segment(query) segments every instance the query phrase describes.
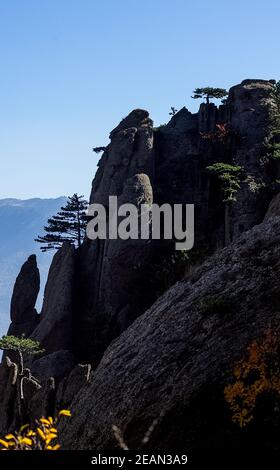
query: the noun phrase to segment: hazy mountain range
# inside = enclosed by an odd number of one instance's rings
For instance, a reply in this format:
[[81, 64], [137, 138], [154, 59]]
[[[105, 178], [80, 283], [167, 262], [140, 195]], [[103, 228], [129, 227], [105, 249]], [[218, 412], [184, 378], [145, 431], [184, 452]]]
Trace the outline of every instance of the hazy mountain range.
[[38, 305], [39, 309], [42, 301], [43, 290], [50, 262], [54, 253], [41, 253], [39, 245], [33, 240], [37, 235], [43, 233], [43, 227], [46, 223], [48, 218], [56, 213], [64, 203], [66, 199], [65, 197], [60, 197], [56, 199], [38, 199], [40, 198], [26, 200], [12, 199], [0, 199], [0, 336], [5, 333], [9, 324], [9, 313], [10, 301], [14, 283], [17, 276], [22, 265], [28, 256], [33, 253], [37, 255], [41, 278], [41, 291]]

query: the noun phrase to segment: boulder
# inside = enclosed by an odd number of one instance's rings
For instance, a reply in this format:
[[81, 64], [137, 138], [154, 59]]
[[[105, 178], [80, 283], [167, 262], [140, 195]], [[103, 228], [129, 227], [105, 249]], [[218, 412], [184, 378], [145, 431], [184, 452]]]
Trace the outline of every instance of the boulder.
[[25, 323], [23, 322], [33, 321], [34, 317], [34, 310], [40, 287], [40, 276], [35, 255], [31, 255], [23, 265], [15, 283], [11, 303], [11, 320], [14, 324]]

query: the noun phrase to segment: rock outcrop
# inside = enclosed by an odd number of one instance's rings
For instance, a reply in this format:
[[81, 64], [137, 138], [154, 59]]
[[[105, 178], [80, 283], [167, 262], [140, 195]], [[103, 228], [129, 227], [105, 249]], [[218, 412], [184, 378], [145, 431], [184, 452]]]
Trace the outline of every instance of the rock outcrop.
[[267, 220], [272, 217], [279, 216], [280, 216], [280, 193], [279, 193], [274, 196], [269, 205], [267, 212], [265, 216], [265, 220]]
[[[226, 439], [223, 433], [228, 433], [228, 440], [232, 437], [230, 428], [226, 430], [222, 415], [224, 405], [223, 388], [231, 376], [234, 361], [243, 356], [250, 341], [260, 336], [272, 320], [280, 320], [279, 302], [280, 252], [280, 217], [275, 217], [243, 234], [237, 242], [219, 252], [199, 268], [196, 273], [175, 285], [108, 348], [88, 387], [84, 388], [72, 404], [73, 418], [63, 431], [65, 448], [87, 449], [91, 448], [106, 449], [117, 447], [112, 431], [112, 425], [118, 426], [124, 433], [125, 440], [131, 448], [141, 447], [141, 438], [155, 419], [159, 419], [148, 446], [154, 450], [207, 448], [210, 442], [221, 445]], [[232, 305], [232, 309], [208, 313], [202, 309], [201, 301], [208, 298], [225, 299]]]
[[72, 340], [72, 310], [73, 300], [74, 278], [75, 250], [73, 246], [69, 243], [64, 243], [61, 249], [55, 255], [51, 265], [45, 290], [44, 299], [42, 310], [40, 317], [40, 323], [31, 335], [32, 339], [39, 341], [48, 354], [61, 350], [66, 350], [71, 348]]
[[[148, 178], [154, 202], [160, 204], [195, 204], [195, 250], [198, 257], [205, 248], [210, 252], [237, 238], [242, 233], [262, 221], [273, 194], [270, 186], [276, 173], [271, 168], [272, 162], [262, 162], [265, 151], [264, 141], [269, 132], [275, 109], [273, 85], [270, 81], [246, 80], [231, 89], [227, 103], [218, 108], [213, 104], [201, 104], [198, 114], [192, 114], [184, 107], [166, 125], [153, 129], [148, 113], [143, 110], [135, 110], [111, 132], [111, 142], [102, 156], [93, 184], [90, 201], [108, 207], [110, 195], [118, 196], [120, 200], [133, 201], [134, 196], [133, 188], [127, 193], [127, 182], [141, 174]], [[162, 260], [174, 253], [174, 246], [171, 242], [146, 244], [144, 258], [142, 242], [126, 244], [127, 256], [122, 255], [123, 251], [119, 242], [98, 240], [93, 242], [86, 241], [77, 257], [77, 270], [76, 299], [74, 311], [74, 349], [79, 361], [90, 361], [97, 365], [106, 348], [137, 316], [145, 311], [156, 299], [153, 282], [147, 282], [155, 265], [159, 266]], [[207, 165], [219, 162], [242, 166], [244, 175], [236, 202], [230, 206], [226, 217], [220, 189], [216, 179], [206, 172]], [[223, 135], [218, 135], [221, 128], [225, 130]], [[141, 257], [139, 269], [135, 267]], [[140, 295], [145, 289], [145, 296]]]
[[35, 307], [40, 287], [40, 276], [35, 255], [31, 255], [22, 267], [20, 272], [16, 280], [11, 301], [11, 323], [8, 334], [19, 336], [22, 334], [29, 336], [38, 323], [39, 319]]
[[0, 434], [7, 432], [7, 431], [14, 420], [16, 415], [14, 411], [16, 407], [16, 392], [17, 390], [16, 385], [18, 373], [18, 368], [17, 364], [13, 363], [7, 356], [2, 362], [0, 366]]
[[[77, 262], [77, 270], [76, 303], [74, 315], [75, 332], [74, 343], [75, 352], [80, 361], [90, 361], [96, 364], [100, 359], [105, 349], [115, 337], [129, 325], [138, 314], [143, 312], [147, 306], [144, 298], [139, 291], [139, 284], [141, 280], [141, 273], [135, 267], [139, 261], [150, 258], [148, 254], [143, 255], [143, 245], [141, 241], [125, 244], [118, 240], [114, 241], [97, 240], [92, 242], [86, 242], [80, 251]], [[93, 184], [90, 202], [101, 204], [107, 209], [109, 205], [109, 196], [118, 196], [120, 201], [139, 203], [152, 200], [152, 191], [154, 171], [154, 141], [152, 122], [147, 111], [141, 110], [134, 110], [110, 134], [111, 142], [101, 159]]]

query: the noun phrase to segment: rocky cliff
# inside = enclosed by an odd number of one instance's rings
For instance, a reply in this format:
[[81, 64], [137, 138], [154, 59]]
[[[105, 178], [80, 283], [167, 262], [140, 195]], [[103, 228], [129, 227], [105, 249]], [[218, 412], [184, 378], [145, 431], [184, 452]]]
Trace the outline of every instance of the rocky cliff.
[[[195, 204], [195, 246], [183, 265], [174, 250], [174, 242], [155, 240], [85, 240], [81, 248], [75, 251], [72, 246], [66, 245], [55, 255], [50, 271], [41, 315], [34, 314], [37, 291], [37, 270], [35, 257], [29, 259], [17, 279], [12, 302], [10, 332], [23, 332], [40, 341], [46, 350], [44, 356], [30, 364], [32, 374], [40, 378], [40, 388], [26, 381], [28, 400], [24, 407], [25, 417], [52, 412], [61, 406], [71, 406], [74, 416], [73, 421], [65, 432], [65, 448], [108, 447], [115, 445], [110, 430], [112, 423], [120, 426], [133, 446], [137, 446], [137, 439], [153, 419], [162, 417], [152, 442], [156, 448], [172, 446], [180, 429], [180, 446], [186, 443], [195, 447], [200, 432], [207, 434], [212, 417], [206, 416], [203, 428], [197, 399], [209, 388], [210, 397], [214, 396], [213, 390], [222, 386], [235, 360], [251, 339], [260, 334], [270, 320], [278, 318], [277, 290], [278, 282], [279, 228], [278, 161], [267, 156], [267, 141], [276, 120], [277, 108], [274, 81], [246, 80], [231, 89], [226, 103], [218, 107], [213, 104], [201, 104], [198, 113], [192, 114], [184, 107], [166, 125], [155, 129], [147, 111], [138, 109], [131, 112], [110, 134], [110, 143], [102, 155], [92, 187], [90, 201], [109, 207], [109, 196], [116, 195], [122, 203], [132, 202], [138, 206], [143, 202]], [[16, 382], [10, 378], [14, 367], [6, 360], [0, 367], [0, 397], [7, 397], [0, 402], [1, 430], [9, 429], [19, 417], [12, 405], [16, 399]], [[207, 167], [216, 163], [242, 168], [236, 200], [226, 205], [217, 178], [209, 173]], [[199, 301], [213, 295], [227, 298], [234, 307], [229, 316], [203, 316], [198, 307]], [[220, 435], [224, 432], [223, 422], [218, 424], [216, 433]]]

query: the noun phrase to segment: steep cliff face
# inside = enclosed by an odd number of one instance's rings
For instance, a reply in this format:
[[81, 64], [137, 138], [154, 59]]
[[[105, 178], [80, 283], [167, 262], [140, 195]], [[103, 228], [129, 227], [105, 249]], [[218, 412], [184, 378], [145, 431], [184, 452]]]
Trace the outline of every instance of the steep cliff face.
[[[114, 448], [118, 445], [112, 431], [112, 425], [118, 426], [130, 448], [141, 448], [141, 439], [155, 419], [159, 421], [151, 437], [148, 447], [154, 450], [188, 449], [222, 447], [241, 437], [245, 449], [250, 437], [250, 429], [243, 436], [230, 422], [230, 414], [224, 399], [223, 388], [231, 379], [234, 361], [243, 357], [250, 342], [261, 335], [271, 322], [280, 320], [278, 292], [280, 271], [280, 216], [275, 216], [245, 233], [233, 244], [214, 255], [191, 276], [178, 283], [164, 295], [108, 348], [88, 387], [83, 389], [72, 404], [74, 417], [63, 431], [65, 448], [87, 449], [91, 448], [106, 449]], [[210, 297], [227, 303], [223, 309], [216, 307], [208, 311], [203, 307]], [[262, 440], [262, 448], [269, 444], [271, 434], [267, 437], [253, 430], [254, 442], [258, 439]], [[279, 418], [279, 413], [274, 410], [274, 419]]]
[[[212, 368], [212, 361], [222, 368], [226, 359], [231, 362], [250, 337], [258, 333], [270, 315], [257, 295], [250, 308], [249, 304], [266, 278], [266, 268], [262, 267], [248, 285], [251, 274], [261, 261], [257, 250], [279, 269], [269, 242], [271, 236], [278, 251], [277, 224], [269, 219], [278, 212], [278, 195], [270, 205], [275, 189], [274, 181], [279, 171], [279, 164], [266, 158], [265, 140], [270, 131], [276, 109], [272, 82], [260, 80], [246, 80], [230, 90], [227, 102], [218, 108], [213, 104], [202, 104], [197, 114], [192, 114], [184, 107], [164, 126], [154, 128], [148, 112], [138, 109], [131, 112], [110, 134], [111, 141], [102, 156], [93, 182], [90, 202], [102, 204], [108, 209], [109, 196], [119, 196], [119, 204], [130, 202], [139, 207], [143, 202], [195, 204], [195, 260], [190, 259], [186, 267], [195, 269], [194, 277], [179, 284], [149, 310], [140, 320], [135, 320], [155, 303], [158, 295], [154, 287], [155, 270], [161, 278], [160, 265], [174, 255], [174, 244], [170, 242], [143, 240], [86, 240], [78, 251], [66, 244], [55, 256], [50, 271], [41, 315], [30, 325], [37, 294], [35, 258], [28, 261], [28, 269], [23, 268], [23, 284], [32, 285], [27, 301], [24, 292], [16, 286], [12, 308], [12, 324], [10, 332], [24, 332], [41, 342], [46, 350], [46, 355], [33, 363], [32, 368], [43, 384], [39, 391], [34, 389], [27, 414], [35, 415], [43, 395], [46, 410], [50, 413], [61, 404], [68, 391], [67, 405], [82, 386], [89, 381], [89, 365], [72, 369], [78, 362], [89, 363], [96, 369], [105, 351], [115, 338], [120, 337], [119, 341], [107, 352], [95, 376], [95, 385], [88, 388], [87, 396], [91, 411], [86, 407], [88, 413], [96, 419], [96, 426], [87, 435], [87, 444], [101, 445], [98, 436], [103, 425], [108, 432], [112, 415], [104, 413], [103, 419], [88, 394], [97, 394], [96, 406], [103, 410], [101, 395], [105, 392], [104, 407], [109, 407], [109, 394], [113, 386], [114, 398], [121, 403], [114, 416], [117, 425], [127, 426], [130, 418], [143, 412], [143, 407], [148, 409], [144, 424], [158, 412], [160, 394], [173, 396], [173, 382], [189, 394], [217, 375], [217, 368]], [[234, 320], [217, 319], [203, 320], [196, 310], [195, 301], [214, 289], [218, 295], [225, 293], [231, 297], [235, 288], [237, 297], [247, 296], [243, 307], [238, 310]], [[221, 191], [216, 179], [207, 172], [207, 166], [218, 162], [242, 167], [242, 178], [236, 201], [229, 205], [226, 212]], [[196, 363], [201, 364], [204, 356], [208, 360], [210, 376], [197, 366], [193, 378], [193, 388], [188, 384], [185, 388], [186, 375]], [[230, 242], [236, 243], [197, 270], [197, 265], [202, 265], [202, 251], [211, 252], [219, 250]], [[153, 384], [152, 376], [155, 372], [152, 360], [157, 364], [159, 372], [153, 405], [148, 406], [148, 395]], [[258, 308], [255, 326], [249, 335], [242, 315], [248, 310], [252, 321]], [[120, 398], [122, 384], [133, 396], [133, 403], [127, 417], [125, 413], [127, 394]], [[71, 434], [75, 436], [76, 448], [83, 445], [75, 433], [79, 422], [75, 421], [65, 440], [66, 445], [70, 446]], [[145, 380], [138, 377], [139, 391], [132, 378], [139, 362], [143, 362]], [[238, 241], [241, 234], [262, 222], [270, 203], [267, 225], [246, 234]], [[220, 353], [219, 344], [230, 347], [230, 355], [217, 362]], [[73, 406], [79, 413], [83, 402], [81, 395]], [[230, 328], [239, 333], [240, 345], [230, 333]], [[189, 340], [195, 344], [190, 350], [182, 346]], [[2, 364], [2, 375], [8, 377], [7, 364]], [[72, 387], [69, 375], [70, 369], [75, 381]], [[276, 288], [276, 279], [272, 278], [272, 288]], [[106, 438], [104, 443], [110, 447], [111, 441]], [[119, 386], [112, 380], [112, 375], [119, 381]], [[51, 383], [47, 380], [50, 374], [54, 377]], [[251, 254], [256, 257], [249, 264]], [[166, 369], [161, 359], [166, 358]], [[114, 360], [114, 354], [123, 363]], [[172, 406], [176, 407], [177, 402], [174, 398]], [[202, 357], [197, 353], [202, 347]], [[86, 415], [81, 413], [81, 423]], [[182, 365], [177, 369], [175, 361]]]
[[[225, 245], [225, 227], [227, 223], [228, 241], [234, 240], [243, 232], [262, 220], [272, 195], [270, 185], [274, 175], [270, 167], [271, 163], [261, 163], [265, 151], [264, 142], [270, 127], [275, 109], [272, 82], [256, 80], [247, 80], [231, 89], [227, 103], [218, 108], [213, 104], [201, 104], [198, 114], [191, 114], [185, 107], [175, 115], [167, 125], [153, 130], [147, 111], [135, 110], [112, 131], [110, 144], [102, 156], [92, 189], [91, 202], [101, 203], [107, 207], [110, 194], [122, 197], [126, 191], [126, 201], [134, 201], [133, 188], [130, 195], [125, 188], [128, 179], [140, 173], [147, 175], [153, 194], [153, 201], [160, 204], [165, 203], [195, 204], [196, 241], [195, 250], [199, 252], [203, 245], [210, 251]], [[98, 362], [109, 343], [155, 300], [153, 283], [144, 282], [151, 274], [151, 265], [160, 263], [162, 258], [173, 252], [174, 248], [170, 243], [152, 242], [142, 259], [142, 245], [138, 242], [129, 245], [129, 257], [121, 256], [120, 242], [86, 242], [79, 255], [78, 282], [76, 292], [76, 306], [74, 310], [76, 353], [80, 359]], [[205, 168], [216, 161], [243, 166], [244, 176], [236, 203], [229, 206], [226, 223], [224, 204], [215, 179], [210, 177]], [[223, 136], [219, 136], [219, 126], [224, 126], [225, 132]], [[135, 266], [141, 257], [141, 268], [135, 272]], [[120, 253], [118, 257], [109, 255], [112, 249]]]
[[72, 345], [72, 311], [73, 299], [74, 277], [75, 249], [70, 243], [65, 243], [59, 251], [55, 254], [50, 269], [48, 279], [45, 290], [42, 311], [40, 317], [40, 322], [36, 329], [31, 333], [31, 338], [41, 343], [47, 353], [51, 353], [61, 350], [71, 349]]

